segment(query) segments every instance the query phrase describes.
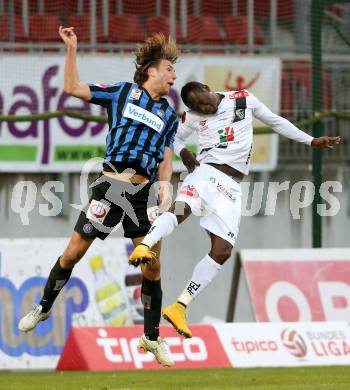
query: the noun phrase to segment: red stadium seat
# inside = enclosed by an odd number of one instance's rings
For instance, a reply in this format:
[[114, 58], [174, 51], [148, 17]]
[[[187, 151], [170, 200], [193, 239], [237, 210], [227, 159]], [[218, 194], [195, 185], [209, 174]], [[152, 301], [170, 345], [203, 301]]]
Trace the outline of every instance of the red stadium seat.
[[[123, 14], [132, 15], [140, 15], [144, 16], [151, 15], [155, 15], [156, 13], [156, 0], [148, 0], [144, 1], [136, 0], [123, 0], [122, 5], [122, 10]], [[111, 11], [114, 12], [114, 10]]]
[[113, 43], [122, 42], [140, 42], [144, 41], [145, 37], [145, 30], [138, 16], [132, 15], [125, 15], [121, 16], [111, 15], [109, 22], [109, 31], [108, 40]]
[[[170, 11], [170, 0], [162, 0], [161, 3], [161, 14], [169, 17]], [[193, 15], [194, 13], [194, 0], [188, 0], [186, 1], [187, 5], [187, 14], [189, 15]], [[176, 1], [176, 8], [175, 13], [176, 11], [176, 16], [179, 16], [180, 14], [180, 1]]]
[[61, 39], [58, 33], [59, 26], [62, 25], [62, 22], [58, 16], [52, 15], [43, 14], [39, 15], [34, 15], [30, 16], [29, 23], [29, 40], [36, 42], [61, 42]]
[[[77, 14], [69, 16], [69, 25], [75, 28], [76, 35], [77, 33], [78, 42], [82, 42], [86, 43], [90, 42], [90, 14]], [[103, 31], [103, 25], [101, 20], [96, 18], [96, 41], [106, 41], [106, 37]]]
[[224, 33], [217, 22], [213, 17], [209, 16], [190, 16], [188, 19], [188, 35], [186, 41], [190, 43], [205, 44], [224, 44], [225, 42]]
[[[79, 13], [86, 14], [90, 12], [90, 0], [63, 0], [64, 5], [64, 9], [66, 13], [71, 14], [75, 14]], [[96, 2], [96, 6], [97, 16], [99, 16], [102, 5], [101, 6], [102, 1], [97, 0]], [[55, 6], [56, 0], [54, 1], [50, 0], [46, 0], [48, 4], [49, 3], [54, 3], [50, 6], [53, 8]]]
[[[72, 1], [56, 0], [55, 1], [45, 0], [44, 3], [44, 13], [47, 14], [55, 15], [57, 16], [61, 14], [69, 8], [69, 11], [73, 11], [70, 7]], [[39, 13], [38, 5], [39, 1], [35, 1], [36, 5], [35, 13]]]
[[[245, 16], [226, 16], [224, 19], [224, 27], [226, 31], [227, 36], [227, 40], [231, 43], [240, 45], [244, 45], [248, 43], [248, 18]], [[254, 23], [254, 44], [263, 44], [264, 42], [262, 33], [258, 25]]]
[[232, 15], [232, 12], [233, 4], [232, 0], [222, 0], [218, 1], [208, 0], [202, 0], [201, 5], [201, 14], [204, 15], [209, 15], [214, 16], [218, 15], [223, 16]]
[[[147, 35], [150, 35], [155, 33], [162, 32], [167, 37], [170, 33], [170, 25], [169, 18], [166, 16], [152, 16], [147, 18], [146, 26], [147, 28]], [[177, 42], [182, 43], [183, 43], [184, 39], [182, 39], [181, 35], [180, 26], [179, 22], [176, 22], [176, 38]]]
[[167, 16], [152, 16], [147, 18], [146, 27], [147, 25], [147, 33], [149, 34], [153, 34], [158, 32], [162, 32], [165, 36], [169, 35], [170, 30], [170, 26], [169, 19]]
[[[291, 19], [294, 14], [294, 0], [290, 1], [282, 0], [277, 0], [277, 15], [279, 19], [283, 18], [286, 19], [286, 18]], [[257, 17], [269, 17], [270, 13], [270, 8], [271, 0], [260, 0], [254, 2], [254, 15]], [[248, 5], [246, 0], [238, 0], [238, 15], [242, 16], [247, 15], [248, 11]], [[232, 14], [232, 11], [229, 13]]]
[[[33, 14], [39, 13], [38, 6], [38, 1], [36, 0], [28, 0], [28, 10], [30, 15]], [[17, 16], [21, 18], [22, 17], [23, 7], [23, 0], [14, 0], [14, 11]], [[4, 11], [7, 12], [8, 12], [8, 5], [9, 1], [5, 1], [4, 4]]]
[[[300, 104], [303, 105], [308, 103], [306, 102], [311, 102], [312, 92], [312, 86], [311, 82], [312, 78], [312, 70], [310, 61], [306, 60], [296, 60], [290, 62], [290, 66], [283, 68], [281, 90], [281, 109], [288, 113], [296, 111], [295, 103], [299, 105], [297, 108], [300, 112]], [[328, 72], [324, 70], [322, 75], [323, 83], [323, 109], [330, 110], [332, 106], [332, 94], [331, 81]], [[305, 111], [312, 108], [304, 106]]]
[[[8, 24], [8, 14], [1, 14], [0, 17], [0, 41], [3, 42], [9, 41]], [[16, 16], [15, 15], [14, 22], [15, 27], [14, 36], [15, 42], [24, 42], [27, 38], [24, 33], [23, 26], [21, 19]]]
[[[224, 16], [233, 16], [233, 0], [221, 0], [216, 2], [212, 0], [201, 0], [201, 15]], [[277, 16], [280, 18], [292, 18], [294, 13], [294, 1], [278, 0], [277, 3]], [[270, 6], [271, 0], [260, 0], [254, 2], [254, 15], [257, 16], [268, 17], [270, 14]], [[237, 0], [237, 15], [242, 16], [247, 15], [248, 11], [248, 4], [247, 0]]]

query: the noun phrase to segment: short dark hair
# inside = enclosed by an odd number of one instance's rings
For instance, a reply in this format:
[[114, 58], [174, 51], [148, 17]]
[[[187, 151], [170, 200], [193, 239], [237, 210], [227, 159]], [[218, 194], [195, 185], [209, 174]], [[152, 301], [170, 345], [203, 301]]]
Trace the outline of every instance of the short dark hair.
[[181, 98], [185, 105], [189, 107], [189, 96], [191, 92], [199, 92], [209, 88], [205, 85], [199, 82], [195, 81], [192, 81], [187, 83], [182, 87], [181, 92]]

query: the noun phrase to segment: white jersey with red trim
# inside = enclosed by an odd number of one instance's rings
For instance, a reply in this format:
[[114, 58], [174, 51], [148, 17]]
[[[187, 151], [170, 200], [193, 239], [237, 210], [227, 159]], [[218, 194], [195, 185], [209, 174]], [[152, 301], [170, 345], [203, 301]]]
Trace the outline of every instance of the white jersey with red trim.
[[218, 92], [224, 96], [220, 103], [216, 113], [209, 115], [200, 114], [190, 110], [184, 113], [181, 120], [175, 137], [174, 148], [176, 154], [179, 155], [180, 151], [186, 146], [185, 141], [188, 136], [195, 132], [198, 134], [198, 139], [200, 151], [197, 157], [198, 161], [205, 163], [209, 163], [226, 164], [245, 174], [249, 174], [249, 167], [253, 144], [253, 129], [252, 124], [253, 116], [257, 118], [278, 133], [296, 141], [310, 145], [313, 137], [300, 130], [287, 120], [275, 114], [252, 94], [246, 90], [240, 91]]

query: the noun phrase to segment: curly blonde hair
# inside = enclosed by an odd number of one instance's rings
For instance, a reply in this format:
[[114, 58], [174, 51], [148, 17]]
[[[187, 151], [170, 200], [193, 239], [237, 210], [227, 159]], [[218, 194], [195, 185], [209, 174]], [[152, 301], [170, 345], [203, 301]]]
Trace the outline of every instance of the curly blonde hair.
[[136, 69], [134, 76], [134, 82], [135, 82], [141, 85], [148, 80], [148, 76], [147, 70], [151, 67], [155, 67], [163, 60], [167, 60], [174, 64], [178, 58], [181, 52], [176, 43], [171, 37], [166, 38], [163, 33], [157, 33], [147, 38], [143, 44], [138, 44], [135, 52], [134, 53], [136, 57], [135, 63]]

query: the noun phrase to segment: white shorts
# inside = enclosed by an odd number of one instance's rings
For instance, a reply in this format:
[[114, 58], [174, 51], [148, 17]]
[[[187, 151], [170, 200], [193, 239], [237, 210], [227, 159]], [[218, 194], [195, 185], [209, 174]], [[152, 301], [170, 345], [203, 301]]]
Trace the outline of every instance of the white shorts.
[[200, 225], [205, 229], [234, 245], [239, 231], [241, 215], [241, 191], [240, 184], [227, 175], [212, 166], [206, 164], [202, 164], [186, 177], [178, 192], [176, 201], [187, 203], [190, 207], [193, 214], [200, 217]]

